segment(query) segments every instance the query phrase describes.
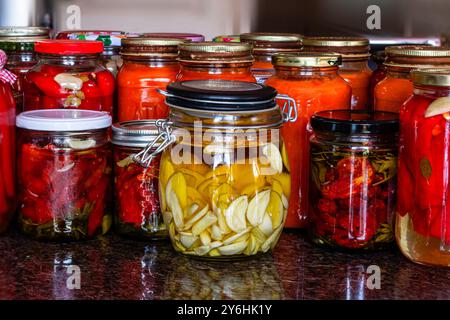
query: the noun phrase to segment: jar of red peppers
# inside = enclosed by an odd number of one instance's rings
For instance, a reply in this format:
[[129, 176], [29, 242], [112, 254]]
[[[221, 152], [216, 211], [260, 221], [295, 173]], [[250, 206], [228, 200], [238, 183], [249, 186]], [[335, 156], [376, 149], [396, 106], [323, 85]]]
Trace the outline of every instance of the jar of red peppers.
[[393, 222], [395, 209], [398, 136], [398, 117], [397, 113], [338, 110], [317, 112], [311, 119], [311, 125], [314, 133], [311, 139], [310, 158], [311, 162], [309, 231], [311, 239], [314, 243], [332, 248], [349, 249], [378, 249], [386, 247], [394, 241]]
[[165, 89], [168, 84], [174, 81], [179, 71], [179, 64], [177, 60], [178, 54], [178, 45], [186, 41], [182, 39], [158, 38], [147, 38], [136, 37], [124, 39], [122, 43], [123, 47], [121, 52], [124, 62], [117, 79], [118, 87], [118, 117], [119, 121], [124, 121], [144, 119], [156, 119], [168, 117], [168, 108], [164, 101], [164, 96], [157, 91], [157, 89]]
[[21, 112], [23, 107], [23, 83], [25, 74], [37, 63], [37, 57], [34, 51], [34, 43], [39, 40], [48, 39], [50, 30], [48, 28], [38, 27], [0, 27], [0, 49], [5, 51], [8, 57], [8, 61], [6, 68], [18, 76], [18, 78], [13, 85], [13, 90], [18, 108], [17, 113]]
[[335, 52], [342, 55], [342, 63], [339, 69], [339, 75], [347, 81], [352, 88], [352, 94], [351, 109], [356, 110], [363, 110], [368, 108], [369, 100], [369, 84], [372, 71], [370, 69], [368, 65], [368, 60], [370, 56], [369, 51], [370, 47], [368, 39], [355, 37], [305, 37], [303, 40], [303, 51]]
[[52, 109], [54, 110], [37, 110], [21, 113], [17, 118], [16, 124], [19, 129], [18, 148], [18, 178], [19, 188], [18, 201], [20, 230], [25, 234], [40, 240], [55, 240], [71, 241], [88, 239], [108, 231], [111, 223], [110, 207], [112, 180], [111, 151], [108, 131], [111, 124], [111, 116], [104, 112], [81, 110]]
[[414, 95], [400, 108], [400, 144], [398, 178], [399, 187], [397, 211], [396, 236], [397, 242], [403, 254], [411, 260], [417, 263], [450, 267], [450, 188], [449, 183], [450, 173], [449, 168], [450, 144], [450, 69], [446, 70], [412, 71], [411, 76], [414, 86]]
[[298, 34], [280, 33], [264, 33], [245, 33], [240, 35], [240, 41], [251, 44], [253, 47], [253, 55], [255, 60], [252, 66], [252, 72], [258, 83], [264, 84], [267, 79], [275, 73], [271, 58], [275, 53], [295, 53], [301, 51], [302, 41], [301, 43], [302, 36]]
[[118, 233], [136, 238], [166, 239], [168, 236], [162, 217], [160, 209], [158, 190], [158, 183], [160, 156], [156, 157], [146, 166], [142, 166], [134, 161], [134, 155], [138, 153], [157, 137], [158, 131], [155, 125], [155, 121], [145, 120], [137, 120], [118, 123], [112, 126], [113, 133], [114, 157], [115, 187], [116, 204], [115, 217], [115, 226]]
[[212, 79], [231, 80], [251, 82], [257, 82], [251, 71], [251, 67], [253, 62], [252, 49], [251, 44], [239, 43], [232, 43], [200, 42], [198, 43], [184, 43], [179, 46], [180, 51], [179, 55], [180, 67], [180, 71], [177, 77], [177, 81], [196, 80]]
[[38, 54], [39, 62], [26, 74], [24, 84], [24, 110], [51, 109], [67, 108], [72, 109], [86, 109], [98, 111], [104, 111], [113, 114], [113, 97], [115, 86], [115, 80], [111, 72], [99, 64], [99, 56], [103, 51], [103, 43], [99, 41], [67, 40], [43, 40], [35, 43], [35, 50]]

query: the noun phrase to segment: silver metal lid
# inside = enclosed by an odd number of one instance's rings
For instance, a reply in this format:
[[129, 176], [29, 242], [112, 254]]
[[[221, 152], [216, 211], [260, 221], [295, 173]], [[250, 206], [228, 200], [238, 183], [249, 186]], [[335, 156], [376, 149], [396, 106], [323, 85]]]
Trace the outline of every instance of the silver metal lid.
[[[158, 129], [156, 126], [156, 120], [134, 120], [130, 121], [120, 122], [112, 125], [112, 144], [117, 145], [131, 147], [135, 147], [142, 148], [147, 146], [151, 142], [155, 140], [158, 136]], [[155, 144], [154, 147], [158, 147], [158, 144]]]

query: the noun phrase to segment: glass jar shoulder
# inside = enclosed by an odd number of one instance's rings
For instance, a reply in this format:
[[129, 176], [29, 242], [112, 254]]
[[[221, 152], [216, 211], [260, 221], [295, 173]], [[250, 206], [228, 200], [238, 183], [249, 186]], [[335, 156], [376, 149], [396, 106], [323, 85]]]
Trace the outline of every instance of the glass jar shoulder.
[[169, 64], [157, 63], [153, 64], [149, 63], [145, 63], [129, 62], [125, 61], [120, 69], [118, 73], [118, 86], [124, 86], [131, 85], [144, 86], [149, 83], [153, 82], [158, 83], [165, 83], [170, 82], [174, 80], [179, 70], [179, 66], [178, 63], [167, 63]]

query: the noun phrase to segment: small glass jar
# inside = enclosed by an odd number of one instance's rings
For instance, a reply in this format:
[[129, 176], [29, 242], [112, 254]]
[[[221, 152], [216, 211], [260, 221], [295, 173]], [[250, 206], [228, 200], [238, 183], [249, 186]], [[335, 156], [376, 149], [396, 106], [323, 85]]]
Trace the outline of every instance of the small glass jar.
[[34, 45], [35, 41], [47, 39], [49, 38], [50, 29], [41, 27], [0, 27], [0, 49], [5, 51], [8, 57], [8, 61], [6, 68], [18, 76], [18, 78], [13, 85], [13, 91], [17, 105], [17, 112], [20, 113], [23, 108], [23, 83], [25, 74], [37, 63], [37, 56], [34, 50]]
[[[290, 185], [290, 176], [282, 160], [281, 151], [282, 140], [279, 135], [279, 128], [288, 117], [284, 117], [275, 101], [276, 93], [275, 89], [254, 83], [223, 80], [196, 80], [171, 83], [167, 89], [167, 103], [170, 107], [169, 119], [157, 122], [161, 138], [158, 149], [150, 154], [152, 143], [134, 158], [145, 165], [162, 150], [159, 179], [161, 208], [171, 241], [176, 251], [186, 255], [215, 260], [247, 257], [267, 252], [274, 248], [282, 231], [289, 201]], [[295, 118], [293, 106], [291, 112]]]
[[156, 119], [168, 117], [168, 108], [164, 100], [164, 96], [157, 91], [157, 89], [165, 89], [168, 84], [174, 81], [179, 71], [179, 64], [177, 60], [178, 54], [178, 45], [186, 41], [181, 39], [159, 38], [148, 38], [135, 37], [124, 39], [122, 43], [123, 47], [121, 54], [124, 61], [123, 65], [117, 77], [118, 89], [118, 121], [126, 121], [144, 119]]
[[145, 120], [137, 120], [135, 121], [122, 122], [112, 125], [113, 137], [112, 141], [114, 148], [115, 195], [116, 199], [115, 208], [115, 229], [120, 234], [139, 239], [168, 239], [168, 234], [161, 213], [160, 209], [158, 189], [158, 183], [160, 156], [155, 157], [148, 166], [143, 166], [133, 161], [133, 156], [137, 154], [153, 140], [157, 137], [158, 131], [155, 125], [155, 121]]
[[369, 51], [370, 47], [368, 39], [355, 37], [305, 37], [303, 40], [303, 51], [335, 52], [341, 54], [343, 61], [339, 69], [339, 75], [348, 82], [352, 89], [351, 110], [367, 110], [369, 103], [369, 84], [372, 71], [369, 69], [368, 62], [370, 56]]
[[255, 78], [252, 74], [251, 69], [253, 58], [251, 52], [252, 48], [251, 45], [242, 43], [225, 43], [203, 42], [197, 43], [184, 43], [179, 46], [179, 50], [180, 71], [177, 76], [177, 81], [212, 79], [230, 80], [256, 82]]
[[109, 70], [115, 77], [122, 64], [122, 59], [120, 55], [121, 43], [122, 39], [126, 37], [126, 33], [122, 31], [96, 30], [66, 30], [58, 33], [55, 38], [58, 39], [83, 40], [102, 41], [104, 45], [104, 49], [100, 57], [100, 60], [103, 66]]
[[39, 240], [66, 241], [75, 241], [88, 239], [107, 232], [111, 224], [110, 208], [112, 180], [112, 172], [109, 130], [111, 123], [111, 116], [104, 112], [81, 110], [52, 109], [54, 110], [36, 110], [21, 113], [17, 118], [16, 124], [19, 129], [18, 146], [18, 188], [19, 229], [25, 234]]
[[271, 58], [274, 54], [281, 53], [297, 53], [301, 51], [302, 43], [302, 36], [298, 34], [280, 33], [245, 33], [240, 35], [240, 41], [251, 44], [253, 47], [253, 55], [255, 60], [252, 66], [252, 72], [258, 83], [262, 84], [275, 73]]
[[182, 39], [193, 42], [202, 42], [206, 41], [204, 36], [200, 34], [186, 33], [178, 33], [162, 32], [158, 32], [156, 33], [144, 33], [140, 36], [142, 37], [153, 38], [169, 38]]
[[310, 154], [311, 164], [309, 234], [313, 243], [327, 247], [352, 250], [359, 249], [380, 249], [389, 246], [394, 241], [393, 222], [395, 210], [398, 139], [398, 113], [338, 110], [317, 112], [311, 119], [312, 133]]
[[413, 84], [410, 78], [410, 71], [417, 69], [425, 69], [445, 67], [450, 67], [450, 49], [443, 47], [417, 46], [394, 46], [385, 48], [386, 56], [386, 77], [376, 85], [374, 90], [375, 104], [375, 110], [395, 112], [399, 112], [401, 106], [413, 93]]
[[374, 90], [376, 85], [382, 80], [386, 77], [386, 67], [384, 64], [386, 57], [384, 50], [382, 51], [378, 51], [373, 54], [372, 55], [372, 59], [375, 63], [376, 64], [376, 68], [372, 73], [371, 77], [370, 78], [370, 86], [369, 84], [370, 89], [369, 94], [370, 92], [370, 104], [369, 104], [371, 111], [374, 107]]
[[351, 88], [338, 74], [338, 67], [341, 62], [341, 56], [337, 54], [313, 52], [309, 53], [304, 52], [295, 54], [277, 54], [272, 57], [275, 68], [275, 75], [267, 80], [265, 84], [275, 88], [281, 94], [285, 94], [296, 101], [298, 117], [294, 123], [286, 123], [281, 130], [285, 143], [285, 147], [282, 151], [283, 159], [291, 175], [292, 181], [292, 190], [287, 220], [285, 226], [289, 228], [303, 228], [307, 225], [308, 207], [308, 201], [309, 169], [309, 140], [311, 132], [308, 128], [310, 118], [315, 112], [328, 109], [350, 109]]
[[400, 144], [398, 178], [399, 185], [396, 228], [396, 236], [397, 242], [403, 254], [412, 261], [423, 264], [450, 267], [450, 187], [448, 183], [450, 176], [449, 164], [450, 150], [450, 112], [450, 69], [441, 71], [435, 70], [412, 71], [411, 75], [414, 86], [414, 95], [400, 108]]
[[44, 40], [35, 42], [35, 50], [38, 54], [39, 62], [26, 74], [24, 84], [24, 110], [55, 109], [84, 109], [98, 111], [103, 111], [113, 114], [113, 97], [115, 86], [115, 80], [113, 75], [99, 63], [99, 56], [103, 51], [103, 43], [99, 41], [69, 40]]

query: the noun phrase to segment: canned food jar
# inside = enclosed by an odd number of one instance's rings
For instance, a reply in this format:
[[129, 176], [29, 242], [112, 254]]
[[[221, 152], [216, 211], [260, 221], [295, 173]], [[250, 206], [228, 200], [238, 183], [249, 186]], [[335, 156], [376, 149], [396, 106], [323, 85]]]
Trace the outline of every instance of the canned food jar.
[[450, 189], [448, 183], [449, 179], [450, 133], [449, 117], [450, 107], [450, 69], [446, 70], [428, 70], [412, 71], [411, 76], [414, 86], [414, 95], [400, 108], [400, 144], [398, 177], [399, 189], [397, 210], [396, 233], [397, 242], [403, 254], [412, 261], [426, 265], [450, 266]]
[[136, 238], [167, 239], [168, 235], [166, 229], [161, 213], [160, 209], [158, 189], [158, 181], [160, 157], [156, 156], [148, 166], [142, 166], [134, 161], [134, 155], [137, 154], [152, 141], [157, 137], [158, 131], [154, 121], [146, 120], [137, 120], [117, 123], [112, 126], [113, 136], [114, 169], [115, 177], [115, 229], [120, 234]]
[[186, 41], [181, 39], [159, 38], [150, 38], [135, 37], [124, 39], [122, 43], [123, 47], [121, 53], [124, 63], [118, 75], [117, 81], [118, 85], [118, 121], [125, 121], [147, 119], [156, 119], [168, 117], [168, 108], [164, 101], [164, 96], [157, 91], [157, 89], [165, 89], [168, 84], [174, 81], [179, 71], [179, 64], [177, 60], [178, 54], [178, 45]]
[[188, 40], [194, 42], [201, 42], [205, 41], [205, 37], [204, 36], [200, 34], [188, 33], [178, 33], [162, 32], [158, 32], [156, 33], [144, 33], [140, 36], [142, 37], [153, 38], [171, 38]]
[[272, 59], [276, 74], [267, 80], [265, 84], [275, 88], [280, 94], [284, 94], [292, 98], [296, 102], [298, 117], [294, 123], [286, 123], [281, 130], [285, 145], [282, 154], [292, 178], [290, 202], [287, 220], [285, 226], [289, 228], [304, 228], [307, 223], [308, 210], [309, 162], [309, 140], [311, 133], [308, 127], [310, 117], [316, 112], [328, 109], [350, 109], [351, 88], [338, 74], [338, 67], [341, 62], [341, 56], [337, 54], [315, 52], [309, 53], [304, 52], [289, 54], [275, 54]]
[[309, 234], [313, 243], [327, 247], [352, 250], [359, 249], [380, 249], [389, 246], [394, 241], [393, 222], [395, 214], [396, 184], [398, 141], [398, 113], [339, 110], [317, 112], [311, 119], [312, 132], [310, 157], [311, 161]]
[[25, 234], [39, 240], [70, 241], [89, 239], [99, 234], [108, 232], [111, 222], [110, 207], [112, 182], [111, 177], [112, 170], [110, 142], [108, 130], [111, 125], [111, 116], [104, 112], [81, 110], [54, 109], [52, 110], [37, 110], [21, 113], [17, 118], [16, 124], [19, 129], [18, 146], [18, 175], [19, 191], [18, 196], [19, 218], [19, 229]]
[[13, 90], [18, 108], [17, 113], [21, 112], [23, 107], [23, 83], [25, 74], [37, 63], [37, 56], [34, 50], [34, 43], [39, 40], [49, 39], [49, 35], [50, 29], [41, 27], [0, 27], [0, 49], [5, 51], [8, 57], [8, 61], [6, 68], [12, 72], [18, 77], [17, 81], [13, 84]]
[[44, 40], [35, 42], [35, 50], [38, 54], [39, 62], [26, 74], [24, 84], [24, 110], [55, 109], [85, 109], [97, 111], [105, 111], [113, 115], [113, 97], [115, 86], [115, 80], [113, 75], [99, 63], [99, 56], [103, 50], [103, 43], [99, 41], [69, 40]]
[[121, 43], [122, 39], [126, 37], [126, 33], [122, 31], [100, 30], [68, 30], [66, 31], [62, 31], [57, 34], [55, 38], [58, 39], [81, 40], [88, 40], [99, 41], [103, 42], [104, 48], [102, 53], [100, 56], [100, 60], [103, 66], [109, 70], [115, 77], [122, 64], [122, 59], [120, 55]]
[[389, 111], [394, 112], [399, 112], [401, 106], [413, 93], [413, 84], [410, 77], [410, 71], [417, 69], [450, 68], [450, 49], [445, 47], [415, 46], [394, 46], [385, 48], [386, 58], [386, 77], [376, 85], [374, 90], [375, 104], [375, 110]]
[[282, 141], [278, 130], [287, 119], [295, 119], [295, 108], [290, 105], [285, 106], [290, 116], [284, 116], [275, 100], [277, 90], [254, 83], [222, 80], [199, 80], [193, 81], [174, 82], [167, 87], [166, 100], [170, 108], [169, 118], [158, 123], [160, 143], [155, 152], [149, 152], [154, 145], [150, 145], [134, 158], [145, 165], [162, 150], [159, 180], [160, 200], [163, 217], [175, 250], [186, 255], [211, 259], [231, 259], [251, 256], [267, 252], [274, 248], [281, 234], [286, 217], [290, 191], [290, 176], [283, 162], [281, 153]]
[[240, 41], [251, 44], [253, 48], [253, 55], [255, 60], [252, 66], [252, 72], [258, 83], [264, 84], [267, 79], [275, 73], [271, 58], [274, 54], [281, 53], [297, 53], [301, 51], [302, 43], [302, 37], [300, 34], [280, 33], [264, 33], [245, 33], [240, 35]]
[[303, 40], [303, 50], [306, 51], [333, 52], [341, 54], [343, 61], [339, 69], [339, 75], [347, 81], [352, 89], [351, 109], [356, 110], [363, 110], [368, 109], [369, 99], [369, 84], [372, 71], [370, 69], [368, 65], [370, 45], [368, 39], [356, 37], [305, 37]]
[[180, 72], [177, 76], [177, 81], [195, 80], [214, 79], [257, 82], [251, 71], [251, 67], [253, 62], [252, 49], [251, 45], [243, 43], [235, 43], [199, 42], [197, 43], [186, 43], [180, 44], [179, 49]]

